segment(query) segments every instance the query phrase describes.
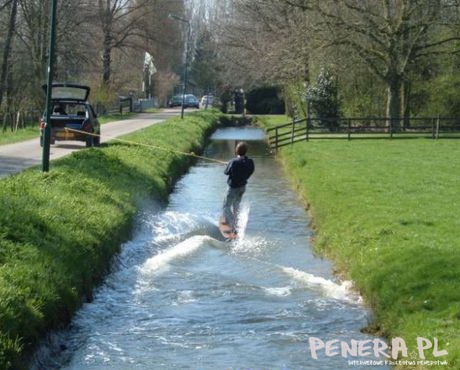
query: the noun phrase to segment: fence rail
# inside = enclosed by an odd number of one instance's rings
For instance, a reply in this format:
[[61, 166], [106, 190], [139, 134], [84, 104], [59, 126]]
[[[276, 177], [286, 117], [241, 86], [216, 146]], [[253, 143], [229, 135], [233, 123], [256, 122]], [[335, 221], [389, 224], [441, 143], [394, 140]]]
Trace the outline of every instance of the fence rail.
[[308, 118], [296, 120], [267, 129], [269, 143], [271, 148], [276, 150], [280, 147], [292, 144], [301, 141], [308, 141], [314, 139], [344, 139], [351, 140], [354, 138], [383, 138], [406, 137], [429, 137], [433, 139], [437, 139], [443, 137], [456, 137], [460, 138], [460, 117], [420, 117], [397, 121], [386, 118], [371, 118], [355, 117], [353, 118]]

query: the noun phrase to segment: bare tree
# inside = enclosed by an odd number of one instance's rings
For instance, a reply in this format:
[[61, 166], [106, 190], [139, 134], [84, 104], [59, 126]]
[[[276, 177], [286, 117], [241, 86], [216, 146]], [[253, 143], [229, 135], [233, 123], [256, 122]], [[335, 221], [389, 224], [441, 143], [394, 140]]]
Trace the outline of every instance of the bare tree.
[[452, 32], [452, 25], [443, 18], [443, 11], [449, 2], [438, 0], [413, 1], [409, 0], [393, 1], [371, 1], [331, 0], [329, 1], [317, 1], [317, 9], [323, 18], [319, 25], [329, 30], [324, 42], [330, 46], [345, 45], [353, 50], [370, 69], [377, 76], [386, 84], [388, 93], [387, 104], [387, 116], [391, 118], [392, 127], [396, 129], [400, 127], [402, 113], [402, 88], [405, 80], [409, 78], [408, 73], [410, 69], [420, 57], [429, 54], [436, 54], [446, 52], [445, 46], [458, 38]]
[[139, 9], [145, 9], [147, 1], [121, 0], [97, 0], [95, 5], [91, 0], [85, 4], [86, 10], [86, 16], [93, 26], [100, 30], [99, 37], [96, 41], [101, 43], [100, 48], [102, 51], [102, 79], [101, 84], [108, 87], [110, 85], [112, 76], [112, 54], [115, 49], [122, 49], [128, 45], [133, 37], [138, 33], [138, 27], [139, 17], [147, 15], [143, 12], [138, 12]]
[[[85, 0], [78, 2], [71, 0], [59, 0], [57, 12], [57, 24], [55, 80], [76, 81], [89, 84], [93, 89], [92, 98], [98, 97], [98, 86], [105, 102], [113, 99], [107, 95], [115, 92], [122, 93], [128, 90], [140, 90], [142, 78], [144, 55], [146, 51], [154, 56], [155, 65], [158, 71], [155, 76], [160, 82], [155, 91], [165, 88], [168, 92], [177, 81], [175, 68], [180, 65], [181, 53], [176, 44], [180, 37], [180, 30], [177, 24], [172, 23], [167, 16], [169, 12], [180, 12], [184, 10], [184, 0], [165, 1], [161, 0]], [[45, 80], [47, 68], [49, 36], [49, 22], [50, 0], [0, 0], [0, 99], [10, 111], [42, 107], [44, 95], [40, 87]], [[8, 102], [3, 98], [7, 87], [8, 89]]]
[[146, 51], [153, 56], [156, 72], [153, 76], [150, 92], [152, 95], [156, 96], [160, 105], [165, 105], [168, 97], [179, 82], [181, 73], [183, 52], [185, 46], [180, 23], [169, 17], [170, 14], [186, 17], [185, 1], [169, 1], [155, 0], [148, 3], [150, 16], [140, 20], [140, 28], [142, 31], [142, 49]]
[[277, 83], [281, 81], [285, 82], [292, 79], [309, 80], [308, 70], [310, 49], [311, 44], [307, 30], [309, 16], [308, 7], [301, 11], [290, 4], [283, 1], [269, 0], [234, 0], [232, 9], [233, 17], [221, 28], [219, 41], [222, 47], [221, 54], [224, 60], [229, 60], [240, 69], [239, 73], [246, 71], [246, 81], [263, 81]]
[[[100, 58], [92, 58], [97, 61], [101, 60], [101, 84], [102, 90], [117, 90], [122, 86], [133, 86], [133, 81], [129, 81], [126, 77], [131, 76], [136, 78], [136, 84], [142, 80], [142, 67], [144, 59], [144, 53], [147, 52], [153, 56], [157, 72], [155, 78], [163, 74], [162, 85], [171, 74], [171, 67], [177, 59], [177, 51], [173, 44], [179, 35], [177, 25], [171, 22], [168, 18], [169, 13], [183, 10], [184, 4], [182, 0], [166, 2], [157, 0], [97, 0], [95, 13], [91, 7], [91, 0], [86, 3], [86, 11], [88, 22], [88, 28], [94, 30], [93, 41], [96, 50], [101, 50]], [[176, 82], [174, 78], [170, 82]], [[133, 72], [133, 67], [137, 72]]]

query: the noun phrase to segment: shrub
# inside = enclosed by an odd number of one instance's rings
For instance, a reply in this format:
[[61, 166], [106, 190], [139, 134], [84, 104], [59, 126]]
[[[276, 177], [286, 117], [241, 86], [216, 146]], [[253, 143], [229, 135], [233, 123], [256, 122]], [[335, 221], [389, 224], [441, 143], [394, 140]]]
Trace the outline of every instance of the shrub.
[[310, 106], [313, 114], [320, 119], [320, 124], [333, 132], [339, 125], [340, 109], [338, 95], [338, 90], [336, 81], [330, 73], [326, 70], [322, 68], [317, 80], [316, 86], [310, 86], [307, 90], [307, 101], [310, 102]]
[[248, 111], [252, 114], [285, 114], [285, 106], [284, 101], [281, 97], [281, 93], [279, 87], [263, 87], [252, 90], [246, 94], [246, 107]]

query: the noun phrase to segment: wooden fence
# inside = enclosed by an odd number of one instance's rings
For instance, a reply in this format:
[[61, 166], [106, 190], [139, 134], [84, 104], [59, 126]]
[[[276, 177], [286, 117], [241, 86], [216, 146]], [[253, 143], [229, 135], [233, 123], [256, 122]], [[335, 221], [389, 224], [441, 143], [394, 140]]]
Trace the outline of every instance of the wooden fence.
[[6, 112], [0, 112], [0, 132], [11, 131], [15, 132], [19, 129], [22, 129], [28, 126], [34, 126], [38, 127], [40, 115], [40, 111], [34, 110], [19, 110], [15, 112], [4, 113]]
[[351, 140], [355, 138], [365, 139], [366, 138], [386, 138], [409, 137], [429, 137], [433, 139], [437, 139], [441, 137], [456, 137], [460, 138], [460, 118], [434, 117], [428, 117], [412, 118], [408, 120], [395, 121], [388, 118], [357, 118], [308, 118], [296, 120], [267, 129], [269, 143], [271, 148], [276, 150], [280, 147], [292, 144], [301, 141], [307, 141], [315, 139], [344, 139]]

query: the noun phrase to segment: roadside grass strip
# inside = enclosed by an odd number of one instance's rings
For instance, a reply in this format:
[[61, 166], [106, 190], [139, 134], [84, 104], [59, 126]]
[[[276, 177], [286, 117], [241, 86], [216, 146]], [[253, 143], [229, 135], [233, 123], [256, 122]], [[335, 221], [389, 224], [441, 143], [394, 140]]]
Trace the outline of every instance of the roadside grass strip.
[[40, 133], [38, 124], [32, 127], [28, 127], [14, 131], [8, 130], [0, 132], [0, 145], [11, 144], [22, 141], [30, 139], [37, 138], [37, 143]]
[[201, 152], [206, 138], [214, 128], [218, 117], [214, 112], [187, 114], [184, 120], [176, 118], [123, 137], [130, 141], [159, 146], [165, 150], [154, 150], [146, 146], [122, 143], [114, 141], [100, 147], [84, 150], [52, 162], [50, 173], [43, 173], [37, 168], [0, 180], [0, 369], [27, 369], [27, 358], [34, 346], [50, 329], [67, 324], [83, 300], [90, 300], [93, 288], [103, 277], [109, 267], [111, 258], [118, 250], [121, 243], [129, 237], [133, 218], [141, 201], [150, 198], [165, 201], [177, 179], [188, 170], [194, 158], [176, 152]]
[[[363, 295], [375, 314], [375, 321], [366, 329], [389, 339], [397, 337], [404, 339], [409, 349], [416, 347], [417, 337], [430, 339], [432, 344], [437, 337], [439, 350], [447, 350], [448, 356], [434, 357], [432, 348], [425, 351], [426, 360], [446, 360], [448, 364], [433, 366], [418, 364], [409, 369], [460, 369], [460, 238], [460, 146], [458, 140], [405, 139], [389, 140], [355, 140], [351, 141], [343, 140], [329, 140], [302, 142], [280, 149], [280, 156], [286, 170], [311, 212], [316, 233], [314, 243], [315, 250], [335, 261], [338, 273], [352, 279], [356, 287]], [[270, 119], [264, 118], [261, 124], [270, 126]]]

